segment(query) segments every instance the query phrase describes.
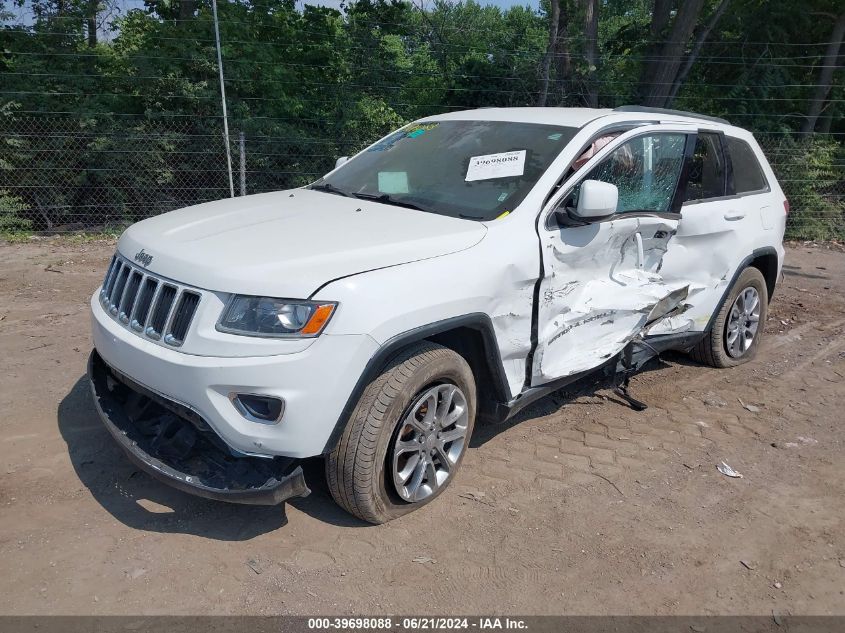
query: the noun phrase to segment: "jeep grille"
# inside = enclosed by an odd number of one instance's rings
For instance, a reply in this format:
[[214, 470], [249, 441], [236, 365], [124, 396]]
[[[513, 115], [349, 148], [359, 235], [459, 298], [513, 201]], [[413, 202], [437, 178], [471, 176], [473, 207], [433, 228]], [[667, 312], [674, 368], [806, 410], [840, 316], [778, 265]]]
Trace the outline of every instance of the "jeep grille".
[[200, 293], [150, 273], [130, 263], [116, 254], [112, 259], [100, 292], [100, 301], [104, 308], [115, 320], [139, 334], [174, 347], [181, 347], [201, 299]]

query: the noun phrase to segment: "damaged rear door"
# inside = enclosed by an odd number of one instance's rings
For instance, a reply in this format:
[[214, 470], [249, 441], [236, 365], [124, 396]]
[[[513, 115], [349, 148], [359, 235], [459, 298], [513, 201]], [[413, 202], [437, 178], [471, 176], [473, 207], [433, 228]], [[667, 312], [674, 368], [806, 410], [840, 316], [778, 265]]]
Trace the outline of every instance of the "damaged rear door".
[[[667, 316], [681, 310], [689, 285], [683, 280], [665, 281], [660, 274], [663, 259], [677, 230], [685, 172], [689, 128], [681, 126], [669, 128], [662, 126], [642, 126], [619, 136], [570, 177], [546, 207], [538, 222], [542, 262], [536, 316], [536, 346], [531, 364], [531, 385], [535, 386], [598, 367], [621, 351], [630, 341]], [[620, 192], [616, 212], [606, 218], [585, 222], [573, 217], [581, 185], [586, 179], [614, 184]]]

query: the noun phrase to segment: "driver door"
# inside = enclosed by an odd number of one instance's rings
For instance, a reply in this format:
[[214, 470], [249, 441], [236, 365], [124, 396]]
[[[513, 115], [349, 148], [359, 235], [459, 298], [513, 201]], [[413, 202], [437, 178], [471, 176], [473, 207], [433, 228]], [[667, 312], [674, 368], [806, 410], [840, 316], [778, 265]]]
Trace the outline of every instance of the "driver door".
[[[681, 309], [689, 285], [684, 280], [668, 282], [660, 276], [663, 258], [678, 227], [684, 184], [689, 129], [684, 127], [644, 126], [620, 135], [572, 175], [543, 211], [538, 228], [542, 247], [543, 271], [539, 292], [537, 320], [537, 345], [532, 362], [531, 386], [537, 386], [598, 367], [621, 351], [634, 337], [667, 315]], [[582, 182], [589, 179], [610, 183], [617, 187], [620, 196], [615, 214], [597, 220], [583, 221], [576, 216], [579, 189]]]

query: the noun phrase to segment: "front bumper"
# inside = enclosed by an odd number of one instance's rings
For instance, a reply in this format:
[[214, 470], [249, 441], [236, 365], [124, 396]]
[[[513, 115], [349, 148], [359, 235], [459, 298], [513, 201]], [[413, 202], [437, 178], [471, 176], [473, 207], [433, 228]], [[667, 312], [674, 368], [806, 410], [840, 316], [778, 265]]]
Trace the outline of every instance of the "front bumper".
[[276, 505], [292, 497], [305, 497], [311, 493], [305, 482], [302, 468], [291, 458], [264, 458], [233, 455], [215, 439], [214, 433], [198, 419], [192, 422], [177, 415], [178, 404], [166, 409], [167, 403], [159, 400], [110, 368], [94, 350], [89, 358], [88, 375], [95, 406], [107, 429], [135, 465], [162, 482], [187, 493], [215, 500], [254, 505]]
[[[269, 342], [275, 351], [271, 355], [256, 356], [252, 346], [246, 348], [251, 355], [243, 357], [207, 356], [195, 353], [191, 332], [179, 350], [156, 344], [119, 323], [105, 312], [96, 294], [91, 300], [93, 345], [106, 364], [146, 389], [190, 409], [207, 423], [225, 443], [236, 452], [252, 455], [303, 458], [321, 455], [339, 420], [356, 383], [367, 363], [379, 347], [368, 335], [321, 336], [304, 347], [301, 341], [290, 341], [290, 353], [278, 353], [279, 342]], [[281, 398], [285, 403], [284, 417], [277, 423], [259, 423], [245, 417], [235, 406], [230, 397], [234, 392]], [[249, 339], [245, 337], [216, 333], [210, 332], [196, 332], [201, 337], [219, 336], [225, 339]]]

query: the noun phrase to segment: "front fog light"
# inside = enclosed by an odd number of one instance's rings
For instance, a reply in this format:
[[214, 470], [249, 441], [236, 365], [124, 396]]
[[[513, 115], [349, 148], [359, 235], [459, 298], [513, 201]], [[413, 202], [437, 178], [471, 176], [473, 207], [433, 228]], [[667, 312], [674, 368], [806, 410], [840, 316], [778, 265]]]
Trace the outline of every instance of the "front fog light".
[[232, 393], [230, 396], [231, 401], [240, 414], [247, 419], [252, 421], [264, 423], [276, 423], [281, 419], [284, 413], [285, 404], [283, 399], [270, 396], [265, 396], [254, 394]]

